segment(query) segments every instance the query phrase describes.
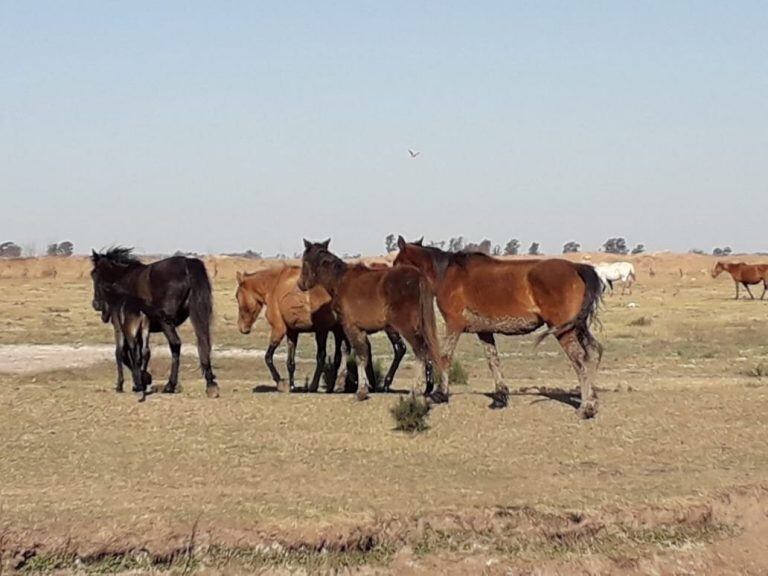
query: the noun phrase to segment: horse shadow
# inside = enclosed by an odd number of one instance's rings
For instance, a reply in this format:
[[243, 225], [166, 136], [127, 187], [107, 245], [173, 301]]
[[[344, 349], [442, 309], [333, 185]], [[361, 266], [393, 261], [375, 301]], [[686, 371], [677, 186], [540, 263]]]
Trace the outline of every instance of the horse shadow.
[[[565, 404], [575, 409], [579, 409], [581, 405], [581, 398], [579, 390], [569, 390], [557, 388], [543, 387], [529, 387], [510, 391], [509, 396], [533, 396], [532, 404], [551, 400]], [[484, 392], [480, 394], [492, 400], [496, 400], [496, 393], [492, 392]]]

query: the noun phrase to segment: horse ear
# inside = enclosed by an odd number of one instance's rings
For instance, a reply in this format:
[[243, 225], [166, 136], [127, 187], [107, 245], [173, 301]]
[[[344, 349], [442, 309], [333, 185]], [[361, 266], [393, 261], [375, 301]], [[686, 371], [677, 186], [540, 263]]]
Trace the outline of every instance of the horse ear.
[[92, 249], [92, 260], [94, 263], [98, 262], [99, 258], [100, 258], [100, 254], [96, 252], [96, 251]]
[[331, 239], [329, 238], [323, 242], [319, 243], [322, 248], [327, 250], [329, 246]]
[[236, 276], [238, 284], [242, 284], [243, 279], [243, 275], [241, 271], [237, 271], [236, 274]]
[[403, 237], [402, 235], [398, 235], [397, 245], [400, 250], [404, 249], [406, 245], [406, 241]]
[[413, 242], [413, 244], [420, 246], [423, 246], [424, 236], [421, 237], [421, 238]]
[[305, 239], [303, 239], [303, 241], [305, 249], [307, 249], [311, 248], [312, 244], [309, 240]]

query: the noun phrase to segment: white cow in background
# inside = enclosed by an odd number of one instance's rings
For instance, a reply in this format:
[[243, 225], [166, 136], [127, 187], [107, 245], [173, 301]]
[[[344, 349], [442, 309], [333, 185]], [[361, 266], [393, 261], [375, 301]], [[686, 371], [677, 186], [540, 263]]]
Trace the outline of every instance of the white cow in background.
[[609, 288], [612, 294], [614, 287], [613, 282], [622, 282], [622, 295], [628, 288], [630, 295], [632, 292], [632, 286], [636, 279], [635, 269], [633, 264], [628, 262], [616, 262], [612, 263], [602, 263], [594, 266], [596, 271], [602, 282], [605, 289]]

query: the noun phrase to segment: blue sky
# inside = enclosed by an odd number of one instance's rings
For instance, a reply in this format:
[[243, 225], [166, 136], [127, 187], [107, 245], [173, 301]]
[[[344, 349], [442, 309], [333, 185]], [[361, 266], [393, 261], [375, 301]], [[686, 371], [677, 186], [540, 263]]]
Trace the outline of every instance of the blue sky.
[[[288, 2], [57, 2], [0, 0], [0, 237], [39, 249], [48, 242], [70, 238], [79, 252], [118, 243], [153, 252], [183, 250], [214, 252], [254, 249], [268, 254], [300, 251], [302, 237], [331, 238], [339, 252], [379, 253], [388, 232], [439, 239], [457, 235], [504, 244], [511, 237], [540, 242], [545, 252], [557, 252], [568, 239], [593, 249], [609, 236], [621, 235], [654, 249], [686, 250], [728, 244], [741, 251], [768, 250], [768, 41], [768, 6], [761, 2]], [[417, 159], [408, 157], [408, 147], [422, 151]]]

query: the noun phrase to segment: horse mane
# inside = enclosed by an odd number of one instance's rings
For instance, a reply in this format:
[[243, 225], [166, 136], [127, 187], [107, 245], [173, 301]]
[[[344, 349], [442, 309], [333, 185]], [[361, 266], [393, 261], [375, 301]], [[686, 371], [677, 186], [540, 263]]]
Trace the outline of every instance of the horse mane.
[[465, 267], [474, 261], [479, 261], [486, 262], [495, 260], [490, 256], [482, 252], [464, 251], [453, 253], [449, 253], [451, 257], [451, 262], [463, 267]]
[[109, 249], [101, 253], [94, 253], [91, 260], [95, 263], [100, 259], [105, 259], [112, 263], [122, 265], [131, 265], [140, 264], [139, 260], [133, 253], [133, 248], [117, 246]]

